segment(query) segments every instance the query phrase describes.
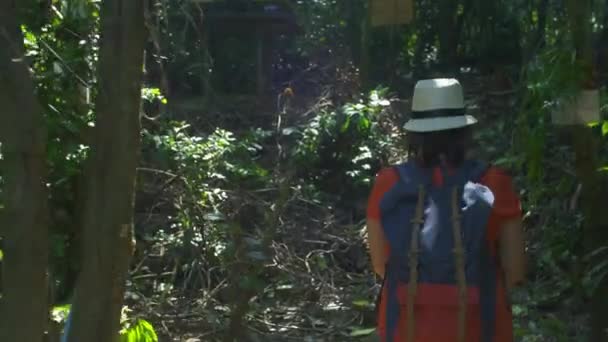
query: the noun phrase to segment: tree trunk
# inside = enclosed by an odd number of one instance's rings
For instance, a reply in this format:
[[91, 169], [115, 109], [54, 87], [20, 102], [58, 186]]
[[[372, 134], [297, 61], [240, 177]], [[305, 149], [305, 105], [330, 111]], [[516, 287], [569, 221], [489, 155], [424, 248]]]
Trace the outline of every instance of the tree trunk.
[[584, 83], [581, 87], [588, 89], [596, 88], [594, 77], [593, 52], [592, 29], [591, 23], [589, 19], [591, 15], [592, 5], [592, 0], [566, 0], [566, 9], [569, 21], [569, 26], [576, 50], [576, 60], [583, 66], [585, 75]]
[[[605, 199], [606, 177], [597, 171], [599, 164], [600, 145], [595, 134], [586, 126], [570, 128], [576, 157], [575, 165], [577, 176], [582, 184], [581, 204], [585, 220], [583, 230], [586, 253], [590, 253], [605, 245], [608, 240], [608, 216], [604, 215], [604, 211], [607, 205]], [[592, 35], [591, 24], [589, 19], [591, 12], [591, 0], [568, 0], [566, 4], [572, 37], [575, 44], [577, 61], [582, 65], [585, 75], [581, 89], [592, 89], [597, 88], [593, 62]], [[589, 301], [589, 311], [591, 315], [591, 342], [608, 341], [608, 292], [608, 279], [605, 278], [599, 285]]]
[[[599, 141], [587, 126], [570, 128], [576, 157], [575, 164], [576, 173], [582, 184], [581, 207], [585, 220], [583, 228], [585, 254], [593, 252], [600, 248], [605, 247], [608, 240], [608, 216], [603, 214], [607, 206], [605, 190], [608, 186], [605, 176], [598, 172], [599, 162]], [[608, 341], [608, 304], [608, 279], [604, 278], [597, 287], [590, 299], [588, 308], [591, 318], [591, 342], [599, 342]]]
[[3, 269], [2, 298], [0, 302], [0, 341], [40, 342], [43, 338], [48, 316], [47, 304], [48, 222], [48, 212], [46, 178], [46, 128], [42, 110], [35, 95], [35, 86], [29, 73], [24, 54], [23, 37], [16, 18], [16, 1], [0, 0], [0, 102], [2, 106], [0, 113], [0, 139], [3, 158], [2, 165], [3, 193], [0, 229], [4, 251]]
[[[522, 59], [521, 64], [526, 66], [545, 45], [546, 41], [547, 21], [549, 13], [549, 0], [540, 0], [537, 9], [537, 14], [538, 18], [536, 30], [529, 42], [527, 42], [527, 46], [522, 54]], [[532, 3], [530, 7], [530, 12], [532, 12]]]
[[457, 0], [441, 0], [439, 3], [439, 13], [438, 17], [439, 21], [438, 25], [439, 31], [439, 62], [444, 71], [450, 71], [456, 62], [456, 56], [458, 44], [457, 34], [457, 21], [456, 23], [458, 2]]
[[120, 328], [120, 317], [127, 274], [134, 245], [133, 234], [133, 212], [136, 170], [139, 158], [140, 142], [140, 113], [144, 42], [146, 34], [144, 26], [144, 0], [105, 0], [102, 6], [102, 37], [100, 51], [99, 80], [99, 90], [96, 108], [95, 136], [86, 171], [86, 196], [83, 215], [83, 256], [81, 273], [77, 282], [72, 312], [72, 325], [67, 337], [69, 342], [117, 342]]
[[538, 21], [536, 33], [536, 38], [532, 47], [533, 49], [540, 48], [544, 47], [545, 43], [545, 39], [546, 31], [547, 21], [549, 6], [549, 0], [541, 0], [537, 11], [538, 15]]
[[359, 58], [360, 60], [358, 65], [359, 67], [359, 75], [360, 83], [363, 89], [367, 90], [369, 88], [371, 59], [370, 54], [371, 30], [371, 21], [369, 13], [369, 2], [366, 2], [364, 6], [364, 11], [362, 11], [366, 14], [362, 16], [361, 21], [361, 40], [359, 45], [360, 47]]

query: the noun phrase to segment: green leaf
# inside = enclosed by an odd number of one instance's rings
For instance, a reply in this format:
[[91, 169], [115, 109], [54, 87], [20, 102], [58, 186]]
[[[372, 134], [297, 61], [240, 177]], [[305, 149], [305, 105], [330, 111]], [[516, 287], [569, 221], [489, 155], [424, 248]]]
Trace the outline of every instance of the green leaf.
[[360, 300], [355, 300], [353, 301], [353, 305], [356, 307], [368, 307], [372, 305], [368, 300], [364, 299], [358, 299]]
[[366, 130], [371, 126], [371, 124], [370, 120], [364, 117], [361, 117], [359, 121], [359, 131]]
[[608, 253], [608, 246], [604, 246], [604, 247], [599, 248], [594, 251], [593, 251], [586, 256], [585, 257], [585, 261], [589, 261], [593, 258], [597, 257], [605, 253]]
[[139, 319], [136, 324], [130, 327], [122, 333], [121, 338], [121, 342], [158, 342], [158, 338], [156, 333], [152, 325], [148, 322], [142, 319]]
[[497, 166], [504, 166], [502, 167], [513, 165], [515, 161], [515, 158], [512, 156], [509, 156], [501, 158], [497, 160], [496, 160], [494, 164]]
[[297, 128], [293, 127], [286, 127], [288, 128], [284, 128], [282, 132], [284, 134], [282, 135], [287, 135], [287, 136], [297, 132]]
[[526, 314], [527, 313], [527, 309], [524, 306], [516, 304], [513, 307], [513, 314], [516, 316], [522, 316]]
[[589, 276], [592, 277], [603, 271], [608, 271], [608, 260], [606, 260], [594, 266], [588, 273]]
[[150, 323], [144, 320], [140, 320], [139, 322], [139, 326], [141, 326], [146, 337], [149, 342], [158, 342], [158, 338], [154, 328], [153, 327]]
[[356, 337], [367, 336], [373, 334], [376, 330], [376, 328], [358, 328], [354, 330], [350, 333], [351, 338], [352, 337]]
[[346, 119], [346, 120], [341, 127], [340, 132], [343, 133], [347, 131], [350, 125], [350, 122], [351, 118], [349, 115]]
[[69, 313], [71, 305], [67, 304], [67, 305], [53, 307], [51, 311], [51, 319], [55, 322], [60, 323], [65, 322]]
[[222, 214], [224, 213], [218, 212], [211, 212], [213, 213], [208, 213], [204, 215], [204, 218], [209, 221], [216, 222], [222, 221], [226, 219], [225, 215]]
[[596, 276], [596, 279], [592, 286], [592, 291], [596, 291], [597, 289], [601, 284], [604, 280], [604, 279], [608, 277], [608, 270], [607, 270], [602, 273]]
[[289, 290], [294, 289], [295, 286], [292, 284], [285, 284], [281, 285], [278, 285], [276, 288], [276, 290]]
[[533, 10], [532, 13], [532, 23], [536, 24], [538, 21], [538, 12], [535, 10]]
[[604, 136], [608, 135], [608, 121], [605, 121], [602, 126], [602, 135]]

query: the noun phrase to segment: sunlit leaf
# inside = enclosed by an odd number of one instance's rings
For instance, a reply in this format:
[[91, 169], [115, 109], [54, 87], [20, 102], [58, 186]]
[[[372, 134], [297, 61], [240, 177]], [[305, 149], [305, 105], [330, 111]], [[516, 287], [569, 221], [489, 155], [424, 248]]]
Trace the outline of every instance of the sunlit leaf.
[[602, 135], [604, 136], [608, 135], [608, 121], [605, 121], [602, 126]]
[[222, 221], [226, 219], [225, 215], [224, 215], [220, 212], [211, 212], [213, 213], [208, 213], [205, 215], [205, 219], [211, 221]]
[[368, 307], [372, 305], [369, 300], [363, 299], [358, 299], [360, 300], [355, 300], [353, 301], [353, 305], [357, 307]]
[[359, 129], [362, 130], [367, 130], [371, 125], [371, 124], [370, 120], [364, 117], [361, 117], [359, 121]]
[[283, 135], [290, 135], [296, 132], [297, 132], [297, 128], [292, 127], [288, 127], [283, 129], [282, 132]]
[[51, 313], [51, 319], [55, 322], [59, 323], [64, 322], [69, 314], [70, 309], [72, 305], [66, 304], [68, 305], [57, 306], [52, 308]]
[[523, 313], [524, 315], [525, 309], [520, 305], [514, 305], [513, 308], [513, 314], [516, 316], [521, 316]]
[[373, 334], [376, 330], [376, 328], [360, 328], [352, 331], [350, 334], [351, 337], [358, 337], [367, 336]]
[[281, 285], [278, 285], [276, 288], [276, 290], [290, 290], [294, 288], [294, 285], [292, 284], [285, 284]]
[[139, 319], [135, 324], [131, 326], [127, 329], [121, 334], [121, 342], [158, 342], [158, 338], [154, 328], [150, 323], [145, 320]]
[[350, 125], [350, 116], [346, 118], [346, 120], [341, 127], [340, 132], [344, 133], [345, 132], [347, 131]]
[[374, 91], [376, 90], [372, 91], [370, 95], [370, 99], [372, 102], [377, 101], [379, 100], [379, 96], [378, 91]]

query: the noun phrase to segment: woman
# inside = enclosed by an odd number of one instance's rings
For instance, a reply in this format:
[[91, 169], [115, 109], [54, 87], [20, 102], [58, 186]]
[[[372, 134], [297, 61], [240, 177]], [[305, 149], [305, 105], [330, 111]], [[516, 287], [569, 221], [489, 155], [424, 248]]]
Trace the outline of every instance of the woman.
[[[489, 166], [480, 172], [476, 183], [491, 193], [488, 209], [489, 214], [482, 228], [484, 245], [488, 250], [489, 259], [497, 260], [497, 264], [485, 275], [493, 285], [491, 291], [475, 292], [474, 287], [464, 279], [454, 282], [454, 301], [460, 301], [459, 310], [446, 311], [438, 301], [450, 288], [424, 284], [424, 266], [419, 259], [416, 268], [422, 276], [418, 290], [411, 280], [401, 280], [397, 288], [398, 296], [390, 298], [384, 285], [379, 298], [378, 331], [383, 341], [433, 342], [438, 341], [473, 341], [512, 342], [513, 338], [511, 309], [508, 297], [509, 292], [524, 281], [525, 271], [524, 239], [522, 229], [520, 201], [513, 188], [511, 177], [497, 167]], [[467, 156], [472, 139], [472, 128], [477, 121], [465, 112], [462, 89], [458, 81], [454, 79], [433, 79], [420, 81], [416, 86], [412, 103], [412, 118], [404, 125], [408, 135], [409, 163], [420, 175], [428, 174], [431, 183], [429, 196], [443, 187], [446, 179], [459, 172], [469, 160]], [[378, 174], [368, 200], [367, 217], [368, 240], [373, 269], [379, 277], [384, 278], [391, 259], [403, 243], [392, 246], [386, 235], [389, 230], [382, 222], [388, 222], [386, 198], [400, 184], [400, 178], [404, 177], [396, 167], [382, 169]], [[482, 329], [484, 317], [472, 314], [476, 307], [472, 300], [478, 292], [480, 297], [479, 302], [492, 302], [493, 319], [485, 337]], [[389, 312], [386, 307], [398, 297], [400, 309], [395, 331], [386, 331]], [[428, 230], [428, 222], [407, 232]], [[424, 221], [428, 221], [432, 213], [428, 206], [424, 211]], [[410, 309], [412, 314], [405, 314], [408, 301], [412, 303]], [[413, 234], [409, 241], [425, 238]], [[425, 307], [426, 303], [433, 301], [435, 306]], [[457, 261], [453, 271], [459, 275]], [[400, 223], [410, 228], [409, 221]], [[454, 233], [452, 243], [456, 238], [461, 233]], [[411, 263], [408, 275], [413, 276]], [[449, 228], [437, 226], [437, 230]], [[421, 241], [423, 252], [425, 242]], [[423, 296], [432, 297], [430, 301]], [[472, 308], [467, 312], [465, 306]]]

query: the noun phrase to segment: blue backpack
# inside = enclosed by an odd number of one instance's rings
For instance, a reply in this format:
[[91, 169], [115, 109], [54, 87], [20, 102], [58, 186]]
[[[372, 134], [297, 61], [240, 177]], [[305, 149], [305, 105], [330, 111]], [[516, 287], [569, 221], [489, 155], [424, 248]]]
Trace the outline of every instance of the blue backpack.
[[[469, 294], [477, 295], [480, 315], [480, 342], [490, 342], [494, 339], [496, 298], [496, 262], [490, 253], [486, 238], [487, 225], [495, 197], [490, 189], [478, 183], [488, 167], [485, 163], [470, 160], [451, 172], [442, 169], [443, 185], [435, 186], [432, 182], [432, 170], [420, 168], [413, 161], [395, 166], [400, 179], [382, 198], [380, 204], [382, 226], [390, 251], [382, 287], [386, 294], [385, 316], [386, 342], [394, 342], [400, 315], [406, 314], [408, 342], [414, 342], [414, 331], [416, 327], [414, 303], [418, 300], [417, 290], [423, 290], [425, 285], [438, 286], [443, 289], [453, 287], [457, 294], [454, 305], [458, 307], [458, 341], [465, 341], [466, 314]], [[397, 289], [399, 285], [407, 287], [406, 309], [401, 303]]]

